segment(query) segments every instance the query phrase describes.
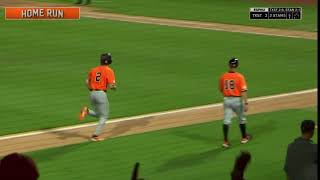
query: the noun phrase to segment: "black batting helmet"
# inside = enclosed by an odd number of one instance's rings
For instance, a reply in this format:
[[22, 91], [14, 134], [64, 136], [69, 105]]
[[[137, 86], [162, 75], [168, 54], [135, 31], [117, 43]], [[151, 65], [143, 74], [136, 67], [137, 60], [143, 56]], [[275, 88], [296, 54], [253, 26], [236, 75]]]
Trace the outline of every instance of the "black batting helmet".
[[233, 58], [229, 60], [229, 66], [233, 68], [237, 68], [239, 64], [239, 62], [237, 58]]
[[105, 54], [101, 54], [100, 61], [101, 65], [108, 65], [112, 63], [112, 58], [111, 53], [103, 53]]

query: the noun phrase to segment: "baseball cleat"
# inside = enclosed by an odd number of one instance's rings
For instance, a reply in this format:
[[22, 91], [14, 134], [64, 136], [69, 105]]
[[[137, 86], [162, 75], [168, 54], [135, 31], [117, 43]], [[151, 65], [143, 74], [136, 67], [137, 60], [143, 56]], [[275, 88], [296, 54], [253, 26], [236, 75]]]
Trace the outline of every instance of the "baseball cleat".
[[244, 144], [248, 143], [248, 142], [251, 138], [248, 134], [247, 137], [243, 138], [242, 137], [241, 143]]
[[91, 137], [91, 141], [92, 141], [96, 142], [105, 140], [105, 139], [96, 135], [94, 135]]
[[88, 115], [88, 107], [85, 106], [85, 108], [84, 106], [80, 112], [79, 116], [79, 120], [82, 121], [85, 117], [86, 116]]
[[227, 141], [223, 141], [225, 142], [221, 145], [225, 148], [229, 148], [230, 147], [230, 143]]

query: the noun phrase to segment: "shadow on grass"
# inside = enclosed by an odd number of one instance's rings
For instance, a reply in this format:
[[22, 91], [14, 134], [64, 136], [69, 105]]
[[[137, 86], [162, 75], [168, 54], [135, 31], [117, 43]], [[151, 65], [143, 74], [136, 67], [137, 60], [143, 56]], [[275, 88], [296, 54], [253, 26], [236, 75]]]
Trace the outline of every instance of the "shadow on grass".
[[[212, 133], [212, 135], [208, 135], [204, 134], [190, 132], [190, 130], [186, 130], [174, 131], [172, 134], [176, 136], [184, 138], [195, 141], [202, 141], [203, 143], [210, 144], [220, 142], [218, 143], [223, 142], [223, 138], [222, 127], [219, 126], [219, 129], [221, 132], [218, 136], [217, 133]], [[259, 137], [266, 134], [271, 133], [275, 130], [276, 130], [276, 126], [275, 128], [276, 121], [272, 120], [262, 124], [261, 123], [257, 124], [255, 123], [253, 124], [249, 122], [247, 126], [247, 128], [248, 134], [252, 135], [254, 138]], [[232, 139], [231, 142], [234, 138], [239, 137], [239, 138], [234, 140], [234, 141], [238, 141], [241, 137], [241, 133], [239, 128], [238, 128], [238, 124], [235, 123], [230, 126], [237, 126], [236, 128], [239, 131], [235, 131], [229, 132], [229, 137], [235, 137], [230, 139]]]
[[250, 124], [248, 125], [249, 129], [248, 133], [254, 137], [252, 138], [257, 138], [266, 134], [269, 134], [275, 131], [276, 130], [278, 129], [275, 127], [276, 121], [272, 120], [266, 123], [260, 124], [256, 126], [250, 126]]
[[[182, 156], [177, 157], [168, 161], [158, 168], [158, 172], [163, 172], [186, 167], [196, 166], [208, 160], [212, 161], [222, 153], [224, 152], [240, 146], [243, 146], [237, 138], [231, 138], [231, 149], [225, 149], [219, 146], [218, 142], [222, 144], [222, 131], [221, 133], [221, 137], [218, 138], [213, 136], [211, 137], [199, 134], [191, 133], [187, 131], [179, 131], [174, 133], [175, 135], [193, 140], [198, 141], [202, 141], [217, 147], [218, 145], [218, 148], [198, 153], [191, 154], [187, 154]], [[251, 144], [256, 144], [255, 139], [265, 135], [271, 133], [276, 130], [275, 123], [272, 121], [254, 126], [249, 126], [250, 128], [249, 134], [253, 136], [252, 142], [248, 142]], [[239, 139], [240, 137], [240, 130], [239, 132]]]
[[53, 160], [57, 159], [62, 156], [79, 150], [80, 149], [85, 147], [91, 143], [88, 142], [86, 143], [76, 144], [64, 146], [56, 148], [48, 149], [40, 151], [27, 153], [29, 155], [37, 162], [35, 163], [48, 162], [51, 160]]
[[178, 157], [170, 160], [161, 166], [158, 170], [160, 172], [164, 172], [176, 169], [178, 169], [186, 167], [196, 166], [203, 162], [204, 161], [213, 160], [223, 152], [228, 151], [228, 149], [225, 149], [221, 147], [219, 147], [217, 148], [199, 153], [189, 154]]
[[202, 134], [197, 133], [193, 133], [189, 131], [176, 131], [171, 134], [174, 134], [176, 136], [185, 138], [195, 141], [201, 141], [207, 144], [213, 144], [211, 143], [215, 142], [215, 138], [212, 137], [214, 136], [206, 136]]

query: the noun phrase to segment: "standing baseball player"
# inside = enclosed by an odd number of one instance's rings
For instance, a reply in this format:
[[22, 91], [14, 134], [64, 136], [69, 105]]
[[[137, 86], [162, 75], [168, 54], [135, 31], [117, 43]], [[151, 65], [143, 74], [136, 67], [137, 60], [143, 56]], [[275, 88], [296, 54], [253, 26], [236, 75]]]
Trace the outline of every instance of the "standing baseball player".
[[91, 69], [86, 80], [86, 83], [90, 92], [90, 100], [94, 110], [92, 110], [85, 106], [82, 109], [79, 116], [81, 122], [85, 117], [87, 115], [93, 116], [99, 118], [99, 122], [94, 133], [91, 138], [92, 141], [100, 141], [105, 140], [100, 135], [107, 120], [109, 115], [109, 104], [107, 96], [107, 89], [109, 88], [115, 91], [116, 87], [115, 76], [113, 70], [109, 66], [112, 62], [112, 58], [110, 53], [106, 53], [101, 55], [100, 60], [101, 65]]
[[223, 147], [227, 148], [231, 146], [228, 139], [228, 132], [232, 117], [234, 111], [237, 115], [239, 120], [239, 126], [241, 131], [242, 137], [241, 143], [244, 144], [248, 142], [250, 138], [246, 132], [246, 120], [244, 112], [248, 111], [247, 88], [246, 82], [244, 76], [235, 71], [239, 64], [238, 58], [232, 58], [229, 62], [229, 71], [225, 73], [220, 77], [219, 86], [220, 91], [224, 97], [224, 117], [223, 128], [224, 140]]

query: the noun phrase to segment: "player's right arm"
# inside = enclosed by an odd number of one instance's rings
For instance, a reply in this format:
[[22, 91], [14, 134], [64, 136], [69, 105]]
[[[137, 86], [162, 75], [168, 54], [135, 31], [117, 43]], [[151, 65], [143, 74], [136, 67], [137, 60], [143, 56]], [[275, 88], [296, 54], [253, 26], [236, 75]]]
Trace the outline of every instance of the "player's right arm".
[[223, 76], [222, 74], [219, 80], [219, 86], [218, 84], [219, 90], [223, 96], [224, 81]]
[[89, 84], [89, 80], [88, 77], [85, 81], [88, 88]]
[[91, 74], [92, 73], [91, 70], [88, 74], [88, 75], [85, 81], [86, 85], [88, 88], [89, 90], [90, 88]]

